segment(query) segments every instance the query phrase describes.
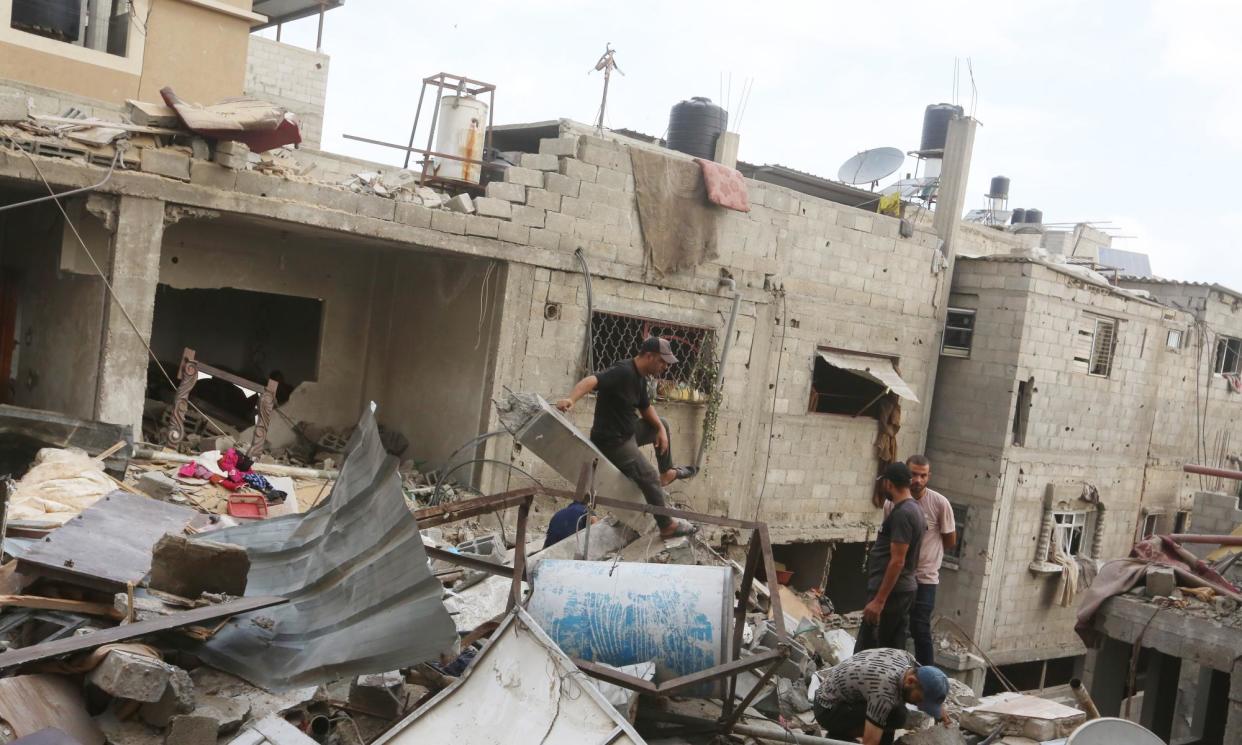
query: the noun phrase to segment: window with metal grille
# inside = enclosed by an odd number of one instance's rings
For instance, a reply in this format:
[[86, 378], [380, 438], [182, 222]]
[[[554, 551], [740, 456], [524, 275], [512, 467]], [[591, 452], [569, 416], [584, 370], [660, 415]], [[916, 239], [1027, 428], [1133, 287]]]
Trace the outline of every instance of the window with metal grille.
[[1074, 360], [1079, 369], [1093, 376], [1110, 377], [1116, 343], [1117, 320], [1088, 314], [1084, 314], [1074, 341]]
[[969, 357], [972, 346], [976, 312], [970, 309], [948, 308], [942, 347], [942, 354], [950, 356]]
[[706, 403], [713, 393], [716, 379], [716, 332], [712, 329], [599, 311], [592, 314], [592, 351], [596, 371], [605, 369], [620, 361], [636, 356], [643, 340], [650, 336], [659, 336], [668, 340], [674, 354], [679, 359], [655, 383], [654, 400]]
[[1060, 548], [1061, 553], [1070, 557], [1078, 555], [1083, 547], [1087, 513], [1080, 511], [1072, 512], [1054, 512], [1053, 516], [1055, 521], [1052, 538], [1055, 546]]
[[1166, 346], [1169, 349], [1176, 350], [1181, 348], [1182, 344], [1183, 332], [1179, 329], [1171, 329], [1167, 331]]
[[1218, 338], [1215, 354], [1213, 371], [1217, 374], [1235, 374], [1242, 373], [1242, 339], [1222, 336]]

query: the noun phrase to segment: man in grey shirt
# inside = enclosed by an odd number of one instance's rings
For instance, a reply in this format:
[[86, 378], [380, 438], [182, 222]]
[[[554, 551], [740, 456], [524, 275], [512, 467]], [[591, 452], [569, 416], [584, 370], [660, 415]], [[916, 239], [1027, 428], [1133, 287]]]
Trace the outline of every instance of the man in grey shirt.
[[816, 720], [826, 729], [828, 737], [840, 740], [862, 737], [864, 745], [887, 745], [892, 744], [895, 730], [905, 727], [907, 702], [916, 705], [924, 712], [948, 725], [949, 720], [942, 706], [948, 692], [948, 680], [940, 669], [930, 666], [920, 666], [905, 650], [875, 649], [859, 653], [833, 667], [820, 672], [822, 682], [815, 695], [814, 710]]
[[912, 475], [909, 467], [902, 463], [892, 463], [886, 467], [879, 479], [893, 507], [885, 519], [868, 556], [867, 573], [868, 600], [863, 612], [863, 621], [856, 641], [855, 652], [881, 647], [905, 650], [909, 616], [917, 588], [915, 573], [926, 524], [922, 511], [912, 497], [910, 490]]

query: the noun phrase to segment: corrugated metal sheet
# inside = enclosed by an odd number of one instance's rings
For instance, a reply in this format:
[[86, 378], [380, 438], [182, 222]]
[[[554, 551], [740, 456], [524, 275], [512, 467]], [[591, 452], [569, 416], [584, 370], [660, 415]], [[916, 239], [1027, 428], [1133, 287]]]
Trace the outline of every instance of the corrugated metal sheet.
[[522, 608], [517, 605], [461, 677], [377, 740], [374, 745], [416, 745], [448, 743], [455, 745], [606, 745], [644, 745], [644, 740]]
[[402, 495], [396, 460], [383, 449], [373, 412], [367, 411], [361, 418], [340, 475], [327, 500], [305, 515], [291, 515], [203, 534], [204, 539], [239, 544], [247, 549], [251, 562], [246, 594], [284, 596], [291, 602], [277, 608], [236, 617], [199, 652], [205, 662], [262, 687], [277, 690], [320, 683], [331, 679], [408, 667], [433, 658], [450, 647], [456, 637], [455, 625], [442, 603], [442, 586], [431, 576], [418, 527]]
[[918, 403], [917, 397], [909, 386], [900, 376], [895, 369], [891, 359], [854, 353], [826, 350], [819, 350], [818, 354], [828, 364], [857, 374], [884, 386], [900, 397]]

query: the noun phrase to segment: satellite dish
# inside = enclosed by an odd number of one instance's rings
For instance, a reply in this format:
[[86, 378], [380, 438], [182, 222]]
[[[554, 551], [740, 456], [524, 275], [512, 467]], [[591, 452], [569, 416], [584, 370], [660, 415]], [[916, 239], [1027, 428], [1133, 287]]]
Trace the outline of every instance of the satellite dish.
[[839, 169], [838, 178], [841, 182], [853, 185], [873, 183], [890, 175], [898, 170], [904, 162], [906, 156], [901, 150], [891, 147], [882, 147], [863, 151], [847, 160]]
[[1088, 721], [1078, 727], [1068, 738], [1065, 745], [1113, 745], [1117, 743], [1126, 743], [1130, 745], [1163, 745], [1163, 741], [1146, 728], [1123, 719], [1115, 718], [1100, 718]]

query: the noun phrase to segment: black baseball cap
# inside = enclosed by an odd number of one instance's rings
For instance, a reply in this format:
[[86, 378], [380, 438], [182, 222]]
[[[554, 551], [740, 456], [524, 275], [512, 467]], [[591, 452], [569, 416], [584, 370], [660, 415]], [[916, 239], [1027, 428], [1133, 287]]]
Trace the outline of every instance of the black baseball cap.
[[912, 480], [912, 474], [909, 468], [906, 464], [899, 462], [894, 462], [885, 467], [881, 475], [877, 477], [877, 481], [882, 479], [887, 480], [899, 487], [905, 487], [909, 486]]
[[650, 352], [659, 354], [664, 361], [669, 364], [677, 363], [678, 359], [672, 352], [671, 346], [666, 339], [656, 336], [652, 336], [645, 339], [641, 347], [642, 352]]

